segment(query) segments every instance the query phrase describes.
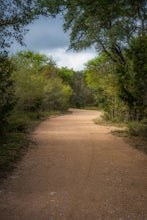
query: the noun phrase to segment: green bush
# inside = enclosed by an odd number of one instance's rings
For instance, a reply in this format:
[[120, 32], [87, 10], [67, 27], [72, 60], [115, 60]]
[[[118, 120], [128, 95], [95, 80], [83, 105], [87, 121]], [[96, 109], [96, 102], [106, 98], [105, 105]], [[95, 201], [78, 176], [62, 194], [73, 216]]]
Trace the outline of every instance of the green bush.
[[26, 131], [26, 130], [28, 127], [30, 123], [30, 119], [25, 113], [16, 111], [13, 111], [7, 118], [8, 130], [9, 132], [13, 132], [18, 131], [22, 132]]
[[136, 121], [131, 122], [128, 124], [129, 134], [135, 136], [147, 137], [147, 119], [145, 119], [141, 121], [140, 122]]
[[38, 120], [42, 117], [42, 115], [40, 111], [26, 111], [25, 113], [26, 115], [31, 121]]

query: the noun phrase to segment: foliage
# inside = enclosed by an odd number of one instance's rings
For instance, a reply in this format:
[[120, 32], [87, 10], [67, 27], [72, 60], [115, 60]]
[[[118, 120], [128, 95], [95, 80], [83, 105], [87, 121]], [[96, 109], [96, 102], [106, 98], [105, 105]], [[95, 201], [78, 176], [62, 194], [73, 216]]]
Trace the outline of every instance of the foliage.
[[130, 43], [129, 47], [124, 50], [124, 56], [126, 60], [126, 64], [125, 65], [118, 62], [116, 63], [112, 62], [106, 54], [102, 54], [97, 58], [92, 60], [87, 63], [87, 68], [86, 70], [88, 87], [89, 86], [92, 88], [95, 94], [95, 98], [98, 104], [102, 106], [106, 112], [105, 117], [109, 119], [117, 117], [118, 118], [128, 120], [140, 120], [147, 117], [147, 90], [146, 86], [147, 82], [147, 67], [146, 63], [147, 57], [147, 38], [145, 34], [145, 36], [135, 37]]
[[70, 100], [70, 104], [74, 107], [79, 107], [77, 108], [84, 107], [87, 105], [93, 105], [94, 103], [94, 101], [92, 93], [90, 88], [88, 88], [86, 81], [86, 76], [84, 72], [82, 71], [77, 71], [77, 72], [72, 70], [65, 67], [61, 67], [63, 68], [58, 69], [58, 76], [62, 78], [63, 82], [68, 85], [72, 88], [72, 95]]
[[147, 120], [143, 120], [139, 122], [135, 121], [133, 121], [128, 124], [129, 132], [129, 134], [135, 136], [139, 136], [147, 138]]
[[147, 57], [147, 36], [141, 36], [136, 38], [135, 38], [130, 42], [130, 46], [125, 50], [125, 54], [126, 58], [127, 61], [125, 66], [123, 65], [118, 64], [116, 65], [116, 69], [119, 87], [119, 95], [122, 100], [125, 101], [129, 108], [130, 118], [132, 120], [139, 120], [147, 116], [146, 112], [147, 106], [147, 90], [146, 86], [147, 82], [147, 67], [146, 63]]
[[107, 120], [120, 120], [124, 119], [124, 114], [126, 110], [126, 108], [123, 102], [119, 99], [118, 94], [118, 90], [119, 88], [116, 76], [114, 71], [115, 69], [114, 63], [112, 63], [112, 62], [108, 56], [104, 53], [103, 52], [100, 56], [94, 59], [89, 61], [86, 65], [86, 71], [85, 69], [86, 76], [86, 80], [88, 85], [92, 90], [94, 94], [94, 97], [98, 107], [103, 109], [105, 110], [104, 117]]
[[51, 56], [49, 59], [46, 55], [38, 53], [34, 53], [33, 51], [19, 51], [21, 52], [17, 52], [16, 55], [13, 56], [13, 61], [17, 67], [17, 69], [22, 69], [22, 67], [26, 67], [27, 66], [30, 68], [38, 71], [39, 70], [46, 65], [51, 64], [53, 62]]
[[13, 82], [11, 78], [10, 77], [13, 70], [13, 66], [11, 60], [5, 55], [1, 55], [0, 58], [0, 125], [1, 123], [0, 129], [0, 133], [2, 132], [5, 126], [6, 122], [6, 118], [9, 113], [12, 109], [14, 104], [13, 93]]
[[1, 16], [0, 25], [0, 43], [1, 51], [7, 50], [10, 46], [16, 39], [19, 43], [23, 44], [23, 38], [25, 34], [28, 30], [27, 30], [26, 26], [41, 15], [48, 16], [50, 15], [49, 10], [52, 11], [52, 3], [51, 5], [48, 1], [48, 9], [46, 8], [44, 4], [45, 0], [39, 1], [41, 0], [22, 0], [24, 1], [16, 0], [1, 0], [0, 5], [0, 12]]
[[59, 68], [58, 71], [58, 75], [61, 79], [62, 77], [63, 82], [67, 84], [71, 85], [72, 77], [73, 79], [74, 71], [71, 69], [69, 69], [65, 67], [61, 67], [63, 68]]
[[61, 79], [56, 77], [56, 78], [52, 79], [49, 79], [46, 84], [44, 88], [44, 98], [42, 104], [43, 109], [55, 110], [59, 110], [64, 111], [68, 109], [69, 105], [69, 101], [72, 91], [69, 85], [63, 85], [63, 84]]
[[[41, 109], [41, 108], [51, 110], [65, 110], [68, 108], [68, 104], [71, 93], [71, 89], [68, 85], [64, 85], [61, 79], [57, 75], [58, 71], [55, 64], [53, 60], [49, 60], [46, 56], [28, 51], [29, 52], [21, 52], [16, 55], [13, 60], [17, 66], [15, 71], [12, 77], [14, 82], [15, 90], [15, 97], [17, 101], [17, 109], [24, 111], [37, 111]], [[22, 64], [20, 67], [20, 61]]]
[[41, 104], [43, 97], [43, 89], [45, 82], [43, 81], [45, 81], [44, 77], [37, 73], [31, 69], [27, 67], [26, 67], [14, 72], [12, 78], [14, 82], [15, 92], [16, 104], [18, 109], [21, 110], [37, 110], [41, 105]]
[[70, 83], [71, 88], [73, 89], [73, 93], [71, 97], [71, 106], [79, 108], [84, 107], [88, 105], [95, 105], [94, 100], [92, 92], [90, 88], [88, 88], [86, 81], [86, 76], [84, 72], [77, 71], [79, 72], [74, 72], [72, 79]]
[[[67, 0], [63, 1], [57, 0], [54, 8], [56, 13], [61, 11], [64, 15], [65, 22], [64, 26], [65, 30], [71, 30], [70, 39], [71, 43], [71, 47], [78, 50], [94, 45], [101, 51], [105, 51], [114, 62], [118, 61], [124, 63], [125, 61], [123, 55], [122, 50], [125, 46], [129, 44], [130, 39], [135, 36], [139, 34], [144, 34], [146, 30], [146, 15], [147, 5], [145, 0], [137, 1], [126, 1], [120, 0], [118, 1], [114, 0], [112, 1], [104, 0], [90, 1], [92, 0], [80, 1], [71, 1]], [[53, 0], [49, 2], [54, 2]]]
[[30, 119], [25, 112], [22, 112], [14, 110], [9, 115], [7, 118], [7, 123], [8, 125], [7, 132], [25, 132], [29, 126], [30, 122]]

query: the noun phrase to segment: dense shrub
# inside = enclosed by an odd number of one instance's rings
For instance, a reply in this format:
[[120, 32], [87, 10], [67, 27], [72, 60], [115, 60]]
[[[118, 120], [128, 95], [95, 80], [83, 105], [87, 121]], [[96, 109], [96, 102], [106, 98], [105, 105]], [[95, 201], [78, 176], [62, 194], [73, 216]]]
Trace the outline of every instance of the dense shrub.
[[2, 54], [4, 55], [0, 55], [0, 133], [3, 133], [3, 131], [6, 125], [6, 120], [7, 116], [10, 112], [12, 109], [14, 104], [13, 93], [13, 82], [11, 78], [11, 74], [13, 70], [13, 66], [10, 59], [8, 58], [6, 54]]
[[51, 111], [54, 110], [59, 110], [63, 111], [68, 109], [69, 105], [69, 100], [72, 93], [70, 86], [66, 85], [64, 85], [61, 79], [57, 77], [53, 79], [49, 79], [46, 84], [44, 88], [44, 98], [42, 103], [42, 107], [44, 110], [48, 110], [47, 109]]
[[6, 129], [10, 132], [17, 132], [17, 131], [21, 132], [25, 132], [28, 127], [30, 123], [30, 119], [24, 112], [12, 111], [10, 115], [7, 118], [7, 122], [8, 128]]
[[147, 120], [143, 120], [139, 122], [138, 121], [134, 121], [129, 123], [128, 122], [129, 134], [135, 136], [147, 137]]

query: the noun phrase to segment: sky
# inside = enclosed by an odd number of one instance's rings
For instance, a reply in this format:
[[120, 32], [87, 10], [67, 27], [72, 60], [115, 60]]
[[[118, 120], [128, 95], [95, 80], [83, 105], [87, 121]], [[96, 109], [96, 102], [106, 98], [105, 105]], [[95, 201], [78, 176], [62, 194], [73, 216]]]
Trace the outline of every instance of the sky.
[[52, 56], [54, 60], [55, 60], [58, 67], [65, 67], [73, 69], [76, 71], [83, 70], [85, 66], [84, 65], [87, 61], [93, 59], [97, 55], [95, 50], [94, 49], [90, 49], [84, 50], [78, 53], [70, 50], [68, 50], [69, 44], [69, 33], [64, 33], [63, 28], [63, 21], [60, 17], [54, 18], [47, 18], [41, 17], [28, 26], [29, 32], [25, 35], [24, 39], [25, 47], [20, 46], [20, 45], [15, 42], [13, 46], [12, 44], [11, 51], [11, 53], [14, 54], [18, 51], [23, 50], [29, 50], [50, 56]]

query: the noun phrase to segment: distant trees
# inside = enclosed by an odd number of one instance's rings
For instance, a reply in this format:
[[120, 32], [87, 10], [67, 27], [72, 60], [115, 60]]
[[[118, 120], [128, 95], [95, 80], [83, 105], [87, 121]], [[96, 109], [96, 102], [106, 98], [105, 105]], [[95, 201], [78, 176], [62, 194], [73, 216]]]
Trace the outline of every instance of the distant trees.
[[74, 72], [72, 79], [70, 84], [73, 91], [71, 98], [71, 105], [74, 107], [80, 108], [88, 106], [92, 106], [95, 105], [94, 99], [93, 96], [92, 91], [87, 85], [86, 80], [86, 76], [84, 72], [82, 71], [76, 71], [78, 72]]
[[58, 76], [62, 78], [64, 83], [69, 84], [72, 89], [72, 94], [70, 99], [70, 103], [72, 107], [75, 107], [80, 108], [85, 107], [89, 105], [93, 105], [95, 104], [93, 96], [92, 91], [87, 85], [86, 80], [86, 76], [84, 72], [82, 71], [73, 71], [72, 69], [68, 69], [64, 67], [58, 70]]
[[43, 109], [56, 110], [64, 111], [68, 109], [70, 105], [69, 102], [72, 92], [71, 86], [63, 84], [62, 80], [58, 77], [56, 77], [48, 80], [47, 80], [46, 84], [44, 88], [44, 96], [42, 106]]

